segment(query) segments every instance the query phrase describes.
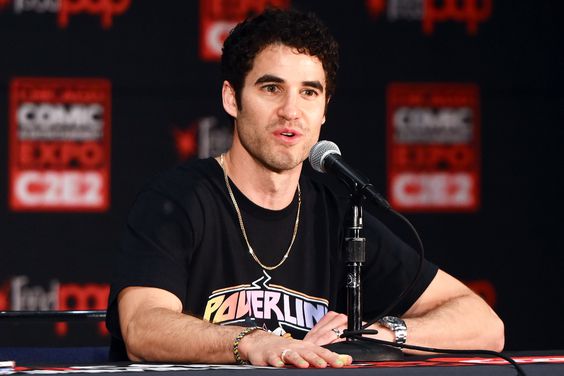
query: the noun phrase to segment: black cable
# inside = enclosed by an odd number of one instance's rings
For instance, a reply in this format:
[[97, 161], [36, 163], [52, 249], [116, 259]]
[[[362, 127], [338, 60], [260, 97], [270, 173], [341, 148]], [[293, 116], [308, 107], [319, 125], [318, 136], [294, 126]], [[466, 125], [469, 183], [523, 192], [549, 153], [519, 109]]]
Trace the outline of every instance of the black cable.
[[417, 231], [410, 221], [401, 214], [393, 209], [388, 207], [388, 210], [399, 218], [403, 220], [409, 227], [416, 238], [419, 246], [418, 252], [419, 258], [416, 274], [410, 283], [394, 301], [385, 309], [378, 315], [373, 319], [369, 321], [362, 326], [362, 330], [367, 328], [375, 323], [383, 317], [389, 314], [389, 313], [407, 294], [411, 292], [418, 280], [422, 272], [422, 268], [424, 257], [424, 248], [423, 243]]
[[407, 349], [437, 353], [453, 354], [474, 355], [488, 355], [498, 357], [503, 359], [510, 363], [517, 371], [518, 375], [522, 376], [526, 376], [526, 374], [522, 367], [510, 357], [502, 353], [489, 350], [466, 350], [444, 349], [404, 344], [401, 344], [363, 336], [358, 334], [374, 334], [378, 332], [377, 330], [355, 331], [345, 331], [340, 337], [373, 342], [390, 346], [402, 349]]

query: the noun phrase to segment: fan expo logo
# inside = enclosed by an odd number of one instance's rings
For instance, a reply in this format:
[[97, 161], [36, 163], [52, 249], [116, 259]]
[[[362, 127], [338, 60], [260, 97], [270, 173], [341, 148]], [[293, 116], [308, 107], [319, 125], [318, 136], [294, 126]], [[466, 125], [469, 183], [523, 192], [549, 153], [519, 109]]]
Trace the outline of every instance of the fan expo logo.
[[100, 79], [81, 79], [15, 78], [11, 83], [10, 122], [10, 208], [15, 211], [106, 211], [109, 206], [110, 145], [110, 84], [108, 80]]
[[186, 127], [173, 126], [172, 131], [176, 152], [179, 160], [183, 161], [196, 156], [199, 158], [206, 158], [219, 155], [228, 150], [232, 142], [232, 127], [230, 124], [226, 126], [221, 124], [216, 117], [210, 116], [196, 120]]
[[285, 9], [289, 8], [290, 4], [290, 0], [200, 0], [200, 56], [203, 61], [218, 61], [221, 57], [223, 42], [233, 27], [250, 15], [260, 13], [269, 6]]
[[88, 14], [100, 17], [101, 26], [105, 29], [111, 28], [113, 24], [113, 18], [124, 13], [130, 6], [131, 0], [4, 0], [0, 0], [0, 9], [5, 8], [12, 1], [13, 3], [13, 10], [15, 14], [30, 13], [57, 13], [57, 25], [63, 29], [68, 26], [70, 17], [81, 14]]
[[366, 0], [366, 7], [371, 16], [378, 17], [384, 13], [390, 22], [403, 21], [421, 21], [423, 32], [427, 35], [433, 34], [436, 24], [442, 22], [452, 21], [466, 24], [467, 35], [476, 35], [478, 31], [478, 24], [490, 18], [492, 11], [492, 0], [384, 0]]
[[388, 186], [391, 203], [397, 210], [412, 211], [438, 211], [442, 210], [475, 211], [479, 205], [480, 154], [479, 133], [479, 97], [477, 85], [468, 84], [410, 84], [396, 83], [389, 86], [387, 95], [388, 105], [387, 124]]
[[[0, 311], [6, 310], [17, 311], [40, 311], [63, 310], [106, 310], [109, 293], [109, 284], [88, 283], [84, 284], [72, 283], [62, 283], [57, 280], [51, 280], [47, 287], [40, 285], [31, 284], [28, 276], [20, 275], [3, 282], [0, 286]], [[66, 322], [59, 322], [54, 324], [54, 330], [56, 335], [65, 337], [68, 333], [68, 326]], [[108, 332], [104, 322], [98, 322], [98, 334], [107, 336]]]

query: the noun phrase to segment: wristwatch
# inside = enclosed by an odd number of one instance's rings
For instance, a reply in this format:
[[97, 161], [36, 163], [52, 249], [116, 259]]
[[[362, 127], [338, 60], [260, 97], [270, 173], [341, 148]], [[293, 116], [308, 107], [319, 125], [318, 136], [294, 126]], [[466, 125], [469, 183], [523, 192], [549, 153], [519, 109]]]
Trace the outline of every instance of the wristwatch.
[[395, 335], [395, 342], [399, 344], [404, 344], [407, 339], [407, 327], [405, 321], [400, 318], [392, 316], [384, 316], [377, 322], [381, 325], [393, 331]]

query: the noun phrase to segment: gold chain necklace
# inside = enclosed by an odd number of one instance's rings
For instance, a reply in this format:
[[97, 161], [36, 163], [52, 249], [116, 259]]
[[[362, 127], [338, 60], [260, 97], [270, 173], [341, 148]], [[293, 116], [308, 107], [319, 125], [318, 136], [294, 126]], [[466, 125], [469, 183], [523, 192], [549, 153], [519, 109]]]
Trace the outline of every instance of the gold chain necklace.
[[298, 205], [296, 219], [294, 226], [292, 238], [289, 246], [286, 252], [280, 261], [275, 266], [268, 266], [262, 263], [258, 258], [250, 244], [248, 239], [240, 210], [230, 185], [224, 160], [224, 154], [221, 154], [220, 159], [220, 164], [223, 170], [226, 185], [228, 192], [236, 211], [241, 231], [248, 248], [248, 252], [253, 258], [263, 269], [270, 270], [276, 269], [284, 263], [288, 257], [294, 243], [298, 231], [301, 203], [301, 192], [299, 182], [297, 187], [298, 195]]

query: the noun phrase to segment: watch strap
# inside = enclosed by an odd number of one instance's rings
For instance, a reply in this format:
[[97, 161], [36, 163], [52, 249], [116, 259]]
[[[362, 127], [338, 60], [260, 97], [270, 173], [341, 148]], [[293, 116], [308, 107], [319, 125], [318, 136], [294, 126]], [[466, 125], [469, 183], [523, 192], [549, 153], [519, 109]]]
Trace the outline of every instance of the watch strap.
[[377, 321], [379, 324], [386, 327], [394, 332], [395, 339], [395, 343], [401, 344], [405, 344], [407, 339], [407, 327], [405, 321], [400, 318], [392, 316], [386, 316]]

